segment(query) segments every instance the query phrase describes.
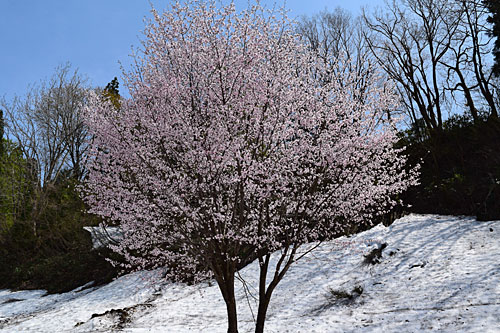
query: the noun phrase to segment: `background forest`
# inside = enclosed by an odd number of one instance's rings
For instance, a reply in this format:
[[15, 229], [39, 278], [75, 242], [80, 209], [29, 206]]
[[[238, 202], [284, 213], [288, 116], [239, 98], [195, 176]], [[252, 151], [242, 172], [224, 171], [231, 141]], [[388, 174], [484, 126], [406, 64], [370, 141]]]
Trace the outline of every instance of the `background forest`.
[[[387, 118], [403, 117], [406, 125], [400, 128], [398, 147], [406, 147], [409, 169], [420, 163], [420, 185], [412, 187], [400, 196], [402, 203], [387, 215], [375, 217], [376, 221], [388, 224], [406, 212], [475, 216], [480, 220], [500, 220], [500, 123], [498, 116], [500, 105], [500, 9], [498, 1], [460, 0], [402, 0], [388, 2], [385, 8], [356, 17], [341, 9], [301, 18], [296, 22], [296, 31], [311, 50], [334, 70], [355, 75], [359, 90], [378, 70], [383, 74], [379, 81], [393, 81], [400, 100], [400, 108]], [[82, 74], [67, 64], [57, 68], [51, 78], [31, 87], [25, 95], [12, 100], [0, 99], [0, 288], [47, 289], [50, 293], [67, 291], [87, 282], [106, 283], [119, 273], [104, 258], [121, 259], [106, 249], [93, 249], [90, 234], [82, 227], [99, 225], [99, 217], [85, 213], [86, 207], [79, 195], [78, 187], [87, 176], [85, 159], [91, 138], [82, 118], [89, 92], [94, 91], [104, 100], [109, 100], [119, 112], [121, 106], [118, 81], [115, 77], [105, 88], [90, 88]], [[363, 226], [347, 231], [351, 233], [362, 231]], [[340, 66], [332, 65], [339, 59]]]

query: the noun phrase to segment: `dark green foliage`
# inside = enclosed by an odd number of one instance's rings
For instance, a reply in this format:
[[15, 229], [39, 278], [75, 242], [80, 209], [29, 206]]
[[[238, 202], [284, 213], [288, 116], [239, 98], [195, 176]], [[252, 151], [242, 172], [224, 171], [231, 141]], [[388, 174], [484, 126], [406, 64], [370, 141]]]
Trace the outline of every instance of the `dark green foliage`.
[[110, 255], [109, 251], [92, 251], [88, 248], [82, 248], [80, 251], [74, 250], [63, 253], [54, 254], [50, 256], [36, 255], [30, 259], [24, 258], [20, 261], [14, 261], [12, 257], [1, 259], [0, 278], [1, 276], [0, 288], [23, 289], [44, 289], [51, 293], [58, 293], [70, 291], [91, 281], [95, 282], [91, 285], [99, 285], [111, 281], [116, 275], [115, 269], [107, 262], [102, 257], [106, 255]]
[[2, 143], [3, 153], [0, 157], [0, 241], [1, 241], [3, 233], [7, 231], [17, 220], [24, 219], [29, 215], [32, 207], [30, 199], [33, 191], [33, 178], [29, 170], [29, 164], [27, 160], [23, 158], [21, 149], [9, 140], [3, 139]]
[[[24, 102], [16, 99], [12, 104], [1, 100], [5, 113], [0, 110], [0, 288], [42, 288], [54, 293], [70, 290], [90, 281], [104, 282], [116, 276], [116, 272], [101, 254], [110, 255], [110, 251], [93, 251], [89, 233], [82, 228], [98, 224], [99, 220], [95, 217], [84, 213], [86, 208], [75, 189], [85, 175], [83, 161], [88, 137], [86, 129], [81, 120], [80, 103], [85, 103], [87, 91], [83, 80], [76, 71], [70, 76], [70, 65], [58, 68], [52, 79], [42, 83], [41, 88], [32, 90]], [[103, 91], [103, 96], [119, 108], [120, 102], [118, 79], [114, 78]], [[31, 132], [22, 130], [24, 123], [15, 123], [19, 119], [31, 119], [38, 127]], [[49, 148], [69, 158], [58, 157], [57, 153], [49, 154], [49, 158], [43, 155]], [[16, 142], [5, 139], [4, 126], [10, 129], [9, 134]], [[49, 127], [57, 127], [52, 131], [44, 130]], [[25, 112], [24, 117], [17, 117], [20, 112]], [[3, 115], [7, 117], [8, 124], [4, 123]]]
[[457, 215], [474, 215], [481, 220], [500, 219], [500, 123], [496, 117], [483, 117], [481, 122], [474, 123], [469, 115], [458, 115], [452, 117], [444, 123], [442, 135], [433, 137], [417, 135], [413, 129], [406, 131], [400, 140], [400, 144], [406, 146], [410, 165], [422, 161], [421, 176], [421, 184], [409, 190], [404, 196], [405, 202], [412, 205], [411, 211], [419, 213], [431, 213]]
[[500, 0], [483, 0], [483, 2], [489, 10], [491, 14], [488, 19], [488, 22], [492, 24], [491, 35], [496, 37], [493, 52], [495, 60], [495, 63], [493, 67], [493, 71], [496, 76], [500, 76]]
[[111, 82], [106, 85], [105, 90], [107, 92], [112, 94], [119, 95], [119, 83], [116, 76]]
[[[82, 228], [98, 224], [99, 220], [95, 217], [84, 213], [86, 208], [75, 189], [84, 175], [82, 163], [85, 151], [86, 129], [81, 125], [79, 109], [73, 106], [85, 102], [86, 90], [83, 86], [83, 81], [75, 71], [74, 77], [68, 78], [69, 66], [59, 68], [53, 79], [45, 83], [46, 88], [34, 91], [37, 101], [26, 115], [47, 122], [42, 124], [61, 126], [60, 131], [50, 132], [47, 137], [35, 137], [22, 131], [14, 132], [23, 126], [13, 126], [12, 122], [16, 119], [13, 115], [25, 109], [7, 110], [10, 133], [17, 143], [4, 139], [4, 113], [0, 111], [0, 288], [41, 288], [53, 292], [67, 291], [91, 281], [102, 283], [110, 280], [118, 273], [105, 259], [103, 255], [110, 256], [112, 251], [93, 251], [90, 234]], [[45, 139], [52, 142], [66, 142], [60, 146], [70, 157], [65, 161], [46, 161], [40, 154], [48, 148], [43, 145]], [[118, 79], [114, 78], [104, 90], [103, 95], [119, 109], [120, 103]], [[47, 170], [58, 170], [46, 178]], [[62, 114], [68, 123], [59, 123]], [[55, 163], [54, 168], [50, 169], [46, 163]], [[29, 154], [31, 148], [36, 149], [36, 154]], [[26, 158], [27, 155], [41, 159]], [[40, 105], [39, 100], [47, 102]], [[113, 258], [117, 262], [121, 258]], [[64, 111], [59, 115], [58, 110]]]
[[116, 109], [120, 109], [121, 106], [120, 101], [119, 87], [119, 83], [116, 77], [111, 81], [111, 82], [107, 84], [103, 92], [104, 97], [112, 103]]
[[92, 245], [90, 234], [83, 229], [83, 225], [93, 225], [97, 223], [95, 217], [84, 214], [84, 206], [75, 190], [76, 180], [63, 177], [49, 188], [38, 218], [38, 225], [37, 234], [33, 233], [32, 222], [28, 216], [17, 218], [8, 229], [3, 231], [0, 238], [0, 288], [46, 289], [50, 292], [65, 292], [91, 281], [102, 283], [110, 281], [118, 272], [105, 260], [103, 255], [110, 255], [110, 251], [103, 250], [99, 251], [92, 250]]

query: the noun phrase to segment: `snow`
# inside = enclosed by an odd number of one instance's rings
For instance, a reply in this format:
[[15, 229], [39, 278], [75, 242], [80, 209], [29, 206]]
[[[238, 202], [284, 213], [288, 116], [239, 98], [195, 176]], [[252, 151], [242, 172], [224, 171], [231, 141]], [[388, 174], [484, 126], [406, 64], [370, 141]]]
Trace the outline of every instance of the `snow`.
[[115, 243], [119, 241], [123, 238], [123, 234], [122, 230], [118, 227], [112, 227], [108, 226], [106, 227], [102, 225], [95, 227], [87, 226], [82, 228], [91, 234], [92, 241], [94, 250], [95, 249], [107, 246], [111, 243]]
[[[398, 220], [389, 227], [379, 226], [355, 236], [321, 244], [317, 249], [294, 264], [273, 294], [266, 321], [266, 332], [500, 332], [500, 221], [478, 222], [472, 218], [429, 215], [409, 215]], [[216, 284], [212, 281], [190, 286], [162, 281], [158, 271], [145, 271], [126, 275], [103, 287], [79, 288], [68, 293], [45, 296], [45, 291], [0, 291], [0, 332], [107, 332], [114, 331], [139, 333], [146, 332], [227, 332], [224, 302]], [[252, 311], [256, 313], [255, 289], [258, 273], [255, 261], [239, 272], [244, 283], [237, 281], [236, 291], [240, 332], [253, 332], [254, 326]], [[364, 255], [386, 242], [379, 265], [363, 265]], [[335, 298], [333, 291], [344, 291], [353, 295], [352, 299]], [[353, 292], [354, 287], [362, 287], [362, 294]]]

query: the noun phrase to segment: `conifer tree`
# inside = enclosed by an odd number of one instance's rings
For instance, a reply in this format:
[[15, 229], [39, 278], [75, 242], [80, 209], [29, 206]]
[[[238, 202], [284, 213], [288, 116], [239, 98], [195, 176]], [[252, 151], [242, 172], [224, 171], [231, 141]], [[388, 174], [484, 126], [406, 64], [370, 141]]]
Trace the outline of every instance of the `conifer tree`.
[[120, 109], [120, 100], [119, 87], [119, 83], [117, 77], [113, 77], [115, 78], [109, 83], [105, 86], [103, 94], [105, 99], [110, 100], [113, 105], [116, 109]]

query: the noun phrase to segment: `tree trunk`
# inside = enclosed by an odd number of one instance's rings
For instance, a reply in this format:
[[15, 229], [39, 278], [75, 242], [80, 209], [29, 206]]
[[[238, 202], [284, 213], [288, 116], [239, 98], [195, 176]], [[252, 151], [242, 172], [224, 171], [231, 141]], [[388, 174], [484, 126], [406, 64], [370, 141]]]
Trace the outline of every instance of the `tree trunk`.
[[[287, 248], [281, 256], [275, 268], [274, 276], [270, 283], [266, 289], [266, 279], [268, 272], [271, 254], [259, 257], [259, 267], [260, 271], [259, 284], [259, 303], [256, 324], [255, 333], [263, 333], [266, 315], [272, 294], [274, 290], [285, 274], [288, 270], [294, 259], [296, 248], [295, 246], [289, 253]], [[281, 268], [283, 263], [285, 265]]]
[[237, 314], [236, 303], [234, 295], [234, 285], [232, 295], [229, 300], [226, 300], [226, 304], [228, 317], [228, 333], [238, 333]]
[[259, 303], [256, 324], [255, 333], [264, 333], [264, 327], [266, 314], [269, 302], [267, 295], [266, 288], [266, 280], [268, 268], [270, 258], [269, 254], [264, 257], [259, 257], [259, 266], [260, 270], [259, 283]]
[[228, 333], [238, 333], [237, 314], [236, 303], [234, 289], [234, 273], [227, 271], [221, 276], [216, 273], [216, 280], [218, 284], [224, 299], [226, 306], [228, 322]]
[[259, 298], [259, 304], [257, 316], [256, 323], [255, 333], [263, 333], [264, 331], [264, 327], [266, 316], [267, 311], [270, 299], [270, 298], [265, 297], [263, 298]]

